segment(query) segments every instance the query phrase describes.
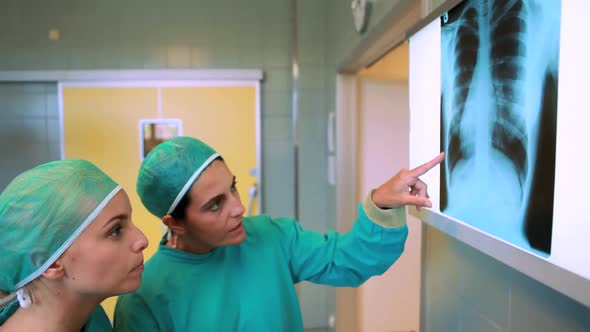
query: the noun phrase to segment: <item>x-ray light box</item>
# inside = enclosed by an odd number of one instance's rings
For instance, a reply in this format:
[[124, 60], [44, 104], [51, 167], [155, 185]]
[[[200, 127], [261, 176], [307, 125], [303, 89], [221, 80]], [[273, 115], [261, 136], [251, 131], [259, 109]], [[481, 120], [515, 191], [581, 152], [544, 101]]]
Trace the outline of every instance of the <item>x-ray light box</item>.
[[590, 84], [590, 49], [586, 42], [588, 27], [586, 16], [590, 11], [590, 2], [582, 0], [524, 0], [510, 1], [466, 0], [410, 37], [410, 163], [412, 168], [444, 150], [447, 157], [441, 166], [425, 175], [434, 206], [421, 212], [412, 211], [425, 221], [513, 267], [583, 303], [590, 306], [590, 218], [585, 208], [590, 181], [588, 144], [590, 137], [587, 88]]

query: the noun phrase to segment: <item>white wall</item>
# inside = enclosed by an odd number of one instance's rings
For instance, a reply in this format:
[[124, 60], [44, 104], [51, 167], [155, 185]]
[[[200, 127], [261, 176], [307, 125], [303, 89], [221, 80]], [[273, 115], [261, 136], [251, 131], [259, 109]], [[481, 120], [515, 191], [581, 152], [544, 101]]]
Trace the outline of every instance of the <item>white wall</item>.
[[[358, 165], [359, 199], [391, 177], [401, 168], [408, 168], [409, 154], [409, 132], [408, 81], [377, 80], [365, 77], [359, 80], [359, 122]], [[384, 331], [418, 331], [419, 319], [421, 228], [419, 220], [412, 218], [407, 221], [410, 229], [405, 251], [398, 261], [383, 276], [373, 277], [360, 287], [358, 299], [359, 331], [375, 332]]]

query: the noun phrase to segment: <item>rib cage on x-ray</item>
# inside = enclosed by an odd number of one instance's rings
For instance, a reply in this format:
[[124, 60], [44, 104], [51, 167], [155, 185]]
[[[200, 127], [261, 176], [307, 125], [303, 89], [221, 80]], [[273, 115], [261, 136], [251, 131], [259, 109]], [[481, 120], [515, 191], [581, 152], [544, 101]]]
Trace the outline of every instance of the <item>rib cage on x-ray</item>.
[[[462, 3], [442, 18], [442, 100], [441, 146], [448, 154], [441, 170], [441, 210], [448, 208], [464, 218], [487, 219], [476, 213], [489, 215], [487, 222], [491, 224], [496, 222], [493, 218], [511, 220], [519, 225], [520, 235], [525, 234], [530, 245], [546, 253], [550, 253], [555, 149], [555, 129], [559, 43], [560, 0], [469, 0]], [[507, 206], [486, 206], [465, 202], [465, 198], [482, 193], [482, 188], [467, 193], [464, 186], [488, 186], [490, 190], [506, 190], [505, 195], [498, 200]], [[488, 176], [492, 179], [475, 183], [470, 179]], [[476, 208], [480, 211], [460, 211]], [[480, 200], [486, 197], [473, 197]]]

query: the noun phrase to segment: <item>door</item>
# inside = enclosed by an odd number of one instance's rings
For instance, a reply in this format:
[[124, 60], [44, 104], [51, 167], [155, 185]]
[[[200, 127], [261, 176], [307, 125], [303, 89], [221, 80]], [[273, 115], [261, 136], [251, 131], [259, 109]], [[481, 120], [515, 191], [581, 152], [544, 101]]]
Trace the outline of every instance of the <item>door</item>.
[[[143, 207], [135, 191], [137, 174], [140, 166], [139, 121], [143, 119], [159, 119], [172, 118], [182, 120], [182, 134], [201, 139], [209, 144], [220, 153], [238, 180], [237, 188], [246, 207], [249, 201], [249, 191], [257, 184], [259, 155], [258, 146], [258, 88], [255, 84], [223, 86], [202, 84], [190, 86], [118, 86], [114, 84], [92, 87], [76, 85], [62, 87], [63, 108], [64, 148], [66, 158], [85, 158], [95, 163], [124, 187], [132, 203], [134, 223], [149, 237], [150, 245], [144, 253], [146, 261], [156, 251], [162, 236], [162, 223]], [[111, 319], [116, 298], [109, 298], [103, 305]], [[257, 204], [253, 204], [252, 214], [257, 213]]]

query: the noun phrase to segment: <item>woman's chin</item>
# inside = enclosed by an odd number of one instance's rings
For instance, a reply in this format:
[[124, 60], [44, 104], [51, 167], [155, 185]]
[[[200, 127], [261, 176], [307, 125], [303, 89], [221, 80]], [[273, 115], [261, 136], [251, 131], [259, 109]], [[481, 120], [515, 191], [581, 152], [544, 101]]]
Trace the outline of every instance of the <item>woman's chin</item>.
[[130, 278], [120, 285], [122, 285], [122, 286], [119, 290], [118, 294], [113, 294], [116, 295], [120, 295], [130, 293], [135, 291], [139, 289], [141, 285], [142, 279], [141, 275]]

